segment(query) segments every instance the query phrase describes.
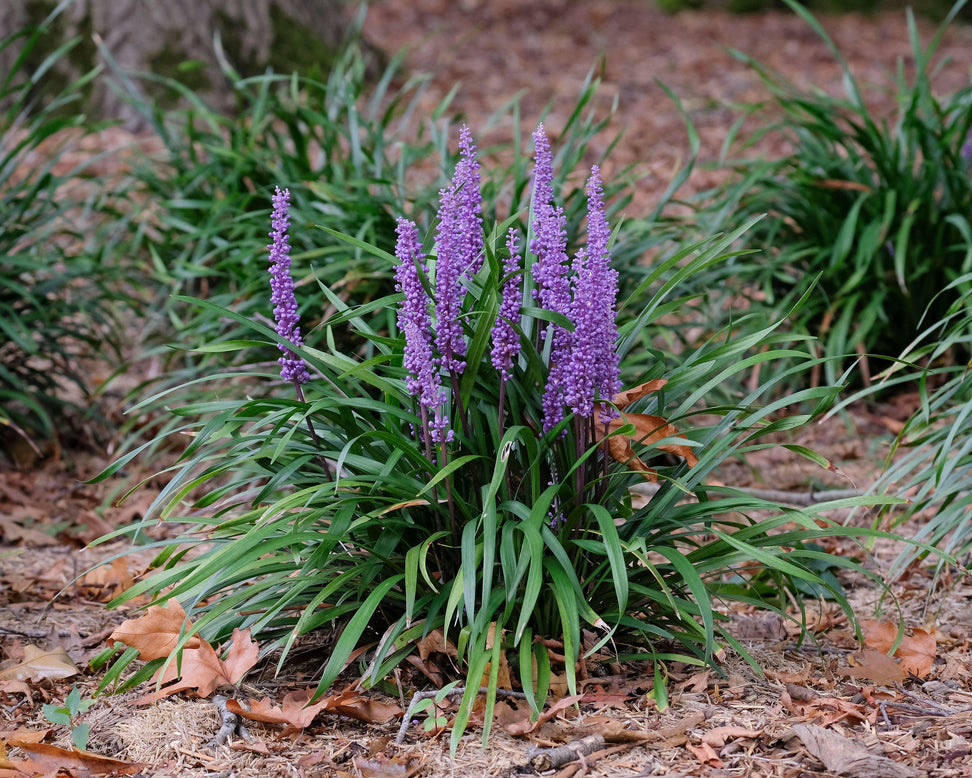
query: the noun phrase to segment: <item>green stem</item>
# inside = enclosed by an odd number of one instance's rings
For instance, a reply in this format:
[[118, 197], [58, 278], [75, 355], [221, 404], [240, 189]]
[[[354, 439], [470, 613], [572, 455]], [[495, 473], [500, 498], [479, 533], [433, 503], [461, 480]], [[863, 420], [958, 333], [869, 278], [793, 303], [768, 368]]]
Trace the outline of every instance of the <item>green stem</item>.
[[[305, 421], [311, 437], [318, 451], [322, 450], [322, 445], [309, 416], [305, 416]], [[330, 468], [322, 454], [318, 453], [316, 458], [318, 462], [324, 470], [326, 477], [330, 480], [333, 476]], [[294, 384], [299, 402], [306, 405], [306, 401], [302, 391], [301, 384], [295, 381]]]
[[[498, 410], [498, 423], [500, 440], [502, 440], [504, 434], [505, 388], [506, 381], [501, 376], [500, 383]], [[508, 465], [504, 470], [504, 480], [507, 499], [512, 498], [512, 494], [509, 471]]]
[[[461, 544], [461, 537], [455, 511], [455, 506], [452, 492], [451, 475], [445, 479], [445, 483], [448, 508], [453, 541], [458, 549]], [[446, 441], [440, 439], [440, 455], [442, 468], [448, 465]]]
[[471, 437], [471, 432], [464, 411], [460, 390], [459, 377], [456, 371], [450, 369], [450, 374], [453, 391], [454, 402], [456, 406], [457, 412], [463, 432], [467, 439]]

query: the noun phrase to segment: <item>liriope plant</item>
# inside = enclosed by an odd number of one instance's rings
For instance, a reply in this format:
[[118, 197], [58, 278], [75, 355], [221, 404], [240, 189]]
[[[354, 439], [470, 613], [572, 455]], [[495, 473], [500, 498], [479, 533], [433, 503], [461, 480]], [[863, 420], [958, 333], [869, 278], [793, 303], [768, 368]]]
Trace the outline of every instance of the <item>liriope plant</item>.
[[[735, 597], [784, 611], [802, 581], [839, 595], [814, 572], [822, 562], [853, 566], [853, 560], [830, 559], [809, 542], [825, 534], [850, 533], [814, 513], [786, 508], [740, 493], [709, 493], [706, 482], [720, 462], [764, 445], [760, 437], [804, 424], [834, 393], [819, 387], [769, 401], [777, 387], [814, 363], [804, 349], [779, 347], [775, 326], [719, 332], [693, 352], [659, 356], [632, 387], [620, 386], [621, 365], [631, 355], [644, 365], [645, 332], [690, 301], [678, 296], [689, 280], [732, 255], [731, 247], [747, 227], [682, 248], [652, 267], [627, 300], [619, 301], [599, 169], [592, 167], [587, 182], [587, 242], [569, 256], [563, 211], [552, 186], [552, 154], [542, 125], [534, 133], [535, 156], [529, 212], [484, 225], [476, 145], [464, 127], [453, 180], [441, 191], [436, 232], [423, 236], [413, 222], [399, 218], [394, 256], [349, 235], [342, 239], [383, 259], [395, 270], [395, 294], [352, 307], [322, 283], [319, 293], [334, 310], [309, 346], [301, 335], [290, 273], [288, 192], [277, 190], [269, 251], [276, 329], [200, 299], [196, 303], [252, 330], [254, 340], [209, 344], [209, 349], [280, 348], [280, 374], [251, 372], [252, 396], [244, 400], [220, 396], [176, 410], [190, 439], [150, 514], [184, 529], [159, 541], [155, 570], [116, 600], [179, 598], [199, 631], [215, 641], [244, 626], [283, 664], [297, 640], [315, 630], [330, 630], [334, 641], [317, 683], [320, 695], [356, 660], [363, 684], [378, 684], [434, 630], [453, 643], [466, 688], [453, 724], [453, 748], [465, 730], [480, 687], [486, 687], [486, 734], [503, 666], [538, 715], [557, 673], [576, 691], [576, 662], [650, 660], [658, 704], [665, 706], [665, 661], [709, 662], [722, 644], [745, 650], [721, 627], [718, 603]], [[706, 398], [757, 365], [785, 358], [788, 366], [730, 404], [707, 405]], [[294, 385], [294, 397], [261, 396], [257, 383], [281, 379]], [[645, 505], [632, 502], [631, 486], [649, 480], [658, 486]], [[372, 312], [393, 309], [390, 331], [376, 331]], [[352, 329], [361, 344], [350, 354], [333, 335]], [[148, 678], [162, 659], [132, 675], [130, 684]], [[138, 454], [135, 450], [104, 472], [109, 476]], [[112, 679], [133, 656], [130, 651], [112, 668]], [[802, 407], [801, 415], [784, 416], [786, 406]], [[563, 658], [551, 658], [550, 640]]]

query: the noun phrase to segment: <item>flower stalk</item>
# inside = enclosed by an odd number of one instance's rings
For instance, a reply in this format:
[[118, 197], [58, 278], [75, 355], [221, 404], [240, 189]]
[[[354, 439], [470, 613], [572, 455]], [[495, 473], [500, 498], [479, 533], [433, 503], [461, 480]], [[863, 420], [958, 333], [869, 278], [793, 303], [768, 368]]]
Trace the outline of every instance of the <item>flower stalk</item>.
[[[281, 338], [277, 345], [283, 355], [277, 360], [281, 366], [281, 379], [293, 383], [298, 401], [302, 404], [307, 404], [301, 386], [311, 378], [303, 359], [292, 350], [291, 345], [301, 346], [303, 342], [299, 326], [299, 317], [294, 285], [291, 273], [291, 261], [288, 231], [290, 223], [290, 191], [277, 186], [272, 198], [273, 210], [271, 220], [272, 229], [269, 235], [272, 241], [267, 247], [269, 251], [271, 296], [277, 335]], [[308, 431], [317, 451], [322, 450], [322, 445], [309, 416], [304, 416]], [[317, 459], [328, 479], [332, 477], [330, 468], [323, 456], [318, 454]]]

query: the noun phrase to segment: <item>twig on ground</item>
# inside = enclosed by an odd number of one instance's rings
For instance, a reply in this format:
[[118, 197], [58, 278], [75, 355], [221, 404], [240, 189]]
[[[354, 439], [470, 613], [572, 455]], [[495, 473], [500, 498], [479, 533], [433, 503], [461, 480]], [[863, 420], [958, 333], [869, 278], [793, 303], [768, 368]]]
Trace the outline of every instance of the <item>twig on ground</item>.
[[583, 766], [587, 766], [584, 757], [602, 749], [605, 745], [605, 738], [599, 734], [594, 734], [555, 748], [531, 749], [535, 752], [530, 755], [529, 762], [536, 770], [542, 772], [557, 769], [571, 762], [581, 761]]
[[47, 630], [27, 630], [5, 627], [0, 627], [0, 634], [16, 635], [20, 637], [35, 638], [45, 638], [49, 636], [50, 632]]
[[[931, 707], [948, 715], [956, 714], [961, 712], [965, 712], [969, 709], [959, 710], [953, 709], [925, 697], [922, 697], [906, 689], [899, 683], [894, 683], [895, 689], [905, 696], [919, 703], [923, 706]], [[894, 703], [899, 705], [901, 703]]]
[[221, 725], [214, 737], [205, 745], [210, 748], [214, 748], [226, 744], [231, 736], [235, 734], [247, 741], [252, 741], [253, 737], [246, 728], [239, 716], [228, 710], [226, 706], [228, 698], [222, 695], [215, 695], [211, 701], [216, 708], [220, 715]]

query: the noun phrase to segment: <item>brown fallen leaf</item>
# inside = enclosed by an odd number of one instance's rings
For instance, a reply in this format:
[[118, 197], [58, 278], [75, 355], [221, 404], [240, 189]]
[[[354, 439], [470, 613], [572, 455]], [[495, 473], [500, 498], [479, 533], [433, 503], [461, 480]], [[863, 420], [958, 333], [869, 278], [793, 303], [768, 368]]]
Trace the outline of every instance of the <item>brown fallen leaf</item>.
[[[937, 651], [935, 631], [922, 628], [913, 628], [910, 634], [903, 635], [894, 655], [901, 660], [901, 665], [904, 670], [919, 677], [925, 677], [931, 673]], [[861, 627], [865, 636], [865, 644], [871, 648], [886, 654], [891, 651], [898, 636], [899, 629], [897, 624], [889, 622], [881, 622], [874, 620], [862, 620]]]
[[244, 718], [270, 723], [285, 724], [284, 734], [292, 734], [309, 726], [318, 714], [325, 711], [370, 723], [383, 723], [403, 713], [399, 706], [372, 700], [363, 695], [353, 685], [339, 693], [322, 697], [312, 703], [313, 690], [308, 688], [287, 693], [279, 706], [268, 697], [252, 703], [248, 710], [237, 699], [229, 699], [226, 704], [227, 710]]
[[873, 754], [859, 743], [822, 727], [811, 724], [798, 724], [793, 727], [793, 731], [800, 739], [811, 754], [822, 762], [829, 772], [848, 778], [874, 778], [878, 776], [885, 778], [912, 778], [920, 774], [918, 770], [895, 761], [883, 755]]
[[92, 569], [77, 582], [85, 597], [101, 602], [107, 602], [117, 594], [133, 586], [134, 582], [128, 568], [128, 562], [127, 558], [118, 557], [110, 565], [104, 564]]
[[784, 708], [797, 717], [796, 721], [808, 721], [812, 720], [823, 726], [829, 726], [835, 723], [847, 721], [851, 723], [867, 722], [873, 725], [877, 719], [877, 708], [869, 709], [865, 706], [844, 699], [822, 695], [818, 695], [808, 700], [795, 700], [787, 691], [780, 694], [780, 700]]
[[[678, 430], [661, 417], [637, 413], [622, 413], [620, 417], [614, 418], [607, 424], [609, 436], [607, 438], [608, 452], [615, 460], [643, 473], [647, 480], [654, 482], [657, 474], [637, 456], [631, 441], [647, 446], [665, 438], [680, 437]], [[698, 463], [698, 458], [689, 446], [667, 443], [654, 446], [659, 450], [683, 457], [691, 467]], [[619, 434], [618, 430], [628, 424], [635, 426], [635, 431], [632, 435]], [[598, 430], [597, 435], [598, 442], [604, 440], [604, 425], [595, 425]]]
[[728, 725], [724, 725], [712, 729], [706, 732], [702, 736], [702, 742], [714, 748], [721, 748], [725, 746], [727, 742], [739, 738], [757, 738], [763, 734], [763, 729], [755, 730], [744, 727]]
[[7, 694], [24, 694], [29, 700], [31, 697], [31, 692], [30, 688], [24, 681], [12, 679], [0, 680], [0, 693]]
[[524, 735], [534, 731], [542, 724], [568, 708], [584, 699], [584, 695], [565, 696], [541, 712], [537, 721], [531, 722], [528, 717], [524, 719], [515, 719], [503, 726], [512, 736]]
[[[608, 425], [595, 424], [597, 443], [607, 438], [608, 452], [615, 460], [643, 473], [647, 480], [654, 482], [657, 474], [638, 457], [632, 445], [632, 440], [644, 445], [650, 445], [665, 438], [682, 437], [676, 428], [661, 417], [637, 413], [624, 413], [623, 408], [666, 385], [667, 379], [655, 379], [618, 393], [612, 398], [613, 404], [621, 413], [620, 417], [613, 418]], [[699, 461], [691, 447], [678, 444], [660, 444], [657, 449], [683, 457], [691, 467]], [[635, 434], [629, 436], [618, 434], [618, 430], [628, 424], [635, 425]], [[603, 405], [599, 405], [596, 413], [604, 413], [607, 408]]]
[[10, 740], [9, 745], [18, 747], [30, 756], [24, 763], [11, 760], [15, 768], [28, 775], [42, 775], [58, 773], [65, 771], [78, 778], [88, 776], [118, 774], [135, 774], [141, 771], [142, 765], [112, 758], [74, 748], [64, 749], [50, 744], [36, 743], [20, 740]]
[[256, 753], [262, 755], [269, 756], [270, 752], [268, 747], [264, 741], [259, 739], [251, 740], [234, 740], [228, 746], [232, 750]]
[[622, 410], [632, 403], [664, 387], [668, 383], [667, 379], [655, 379], [615, 394], [612, 399], [614, 405], [620, 410]]
[[59, 541], [55, 538], [39, 530], [23, 526], [8, 516], [0, 516], [0, 532], [8, 543], [20, 542], [27, 546], [42, 547], [58, 545]]
[[838, 668], [837, 673], [842, 676], [853, 678], [865, 678], [881, 686], [887, 686], [905, 680], [908, 676], [906, 670], [891, 657], [881, 651], [872, 648], [864, 650], [849, 657], [855, 661], [855, 665], [845, 668]]
[[721, 760], [710, 745], [704, 742], [697, 746], [690, 743], [686, 743], [686, 749], [690, 751], [702, 765], [718, 769], [724, 766]]
[[494, 721], [508, 731], [523, 731], [529, 728], [532, 712], [528, 702], [517, 700], [498, 700], [494, 707]]
[[200, 639], [198, 648], [182, 650], [181, 664], [173, 660], [161, 669], [150, 681], [162, 687], [133, 702], [137, 705], [150, 704], [180, 691], [193, 691], [198, 697], [208, 697], [220, 686], [235, 685], [257, 660], [258, 648], [247, 630], [234, 629], [231, 647], [226, 661], [221, 660], [217, 653], [209, 643]]
[[373, 757], [354, 757], [353, 763], [363, 778], [409, 778], [417, 774], [424, 766], [424, 761], [417, 757], [408, 755], [392, 757], [384, 757], [380, 754]]
[[902, 666], [910, 673], [921, 678], [928, 676], [932, 671], [937, 652], [937, 641], [935, 631], [922, 628], [914, 628], [911, 635], [904, 638], [895, 655], [900, 658]]
[[427, 660], [432, 653], [441, 653], [446, 655], [455, 660], [458, 660], [458, 652], [456, 647], [451, 640], [446, 639], [442, 629], [436, 628], [423, 638], [415, 643], [419, 656], [423, 661]]
[[799, 672], [790, 672], [783, 670], [776, 670], [772, 668], [764, 668], [763, 670], [767, 677], [780, 683], [791, 683], [803, 685], [809, 683], [812, 673], [812, 666], [807, 662]]
[[26, 681], [57, 680], [70, 678], [78, 674], [78, 670], [63, 647], [47, 651], [32, 645], [25, 645], [24, 650], [24, 658], [22, 662], [0, 671], [0, 681]]
[[[170, 599], [166, 606], [152, 606], [139, 618], [127, 620], [112, 632], [109, 638], [109, 643], [119, 641], [131, 647], [139, 649], [139, 660], [149, 661], [170, 656], [178, 644], [180, 637], [191, 629], [191, 625], [180, 603], [174, 599]], [[204, 642], [197, 636], [192, 636], [185, 644], [184, 649], [196, 649]]]
[[[177, 692], [193, 690], [199, 697], [208, 697], [221, 685], [235, 685], [255, 663], [258, 657], [258, 648], [248, 629], [235, 629], [226, 660], [222, 660], [212, 646], [197, 635], [193, 635], [186, 641], [178, 661], [174, 657], [151, 679], [157, 686], [156, 690], [134, 702], [139, 705], [152, 703]], [[143, 616], [123, 622], [109, 637], [109, 642], [120, 641], [139, 650], [139, 658], [145, 661], [169, 657], [177, 648], [180, 638], [193, 628], [178, 600], [171, 599], [166, 607], [152, 605]]]
[[249, 628], [242, 630], [235, 628], [232, 633], [231, 644], [226, 658], [222, 663], [227, 678], [230, 684], [236, 685], [243, 677], [256, 663], [259, 657], [259, 646], [251, 637]]
[[[496, 688], [500, 689], [509, 690], [513, 689], [511, 674], [508, 659], [505, 651], [501, 648], [499, 655]], [[486, 642], [486, 650], [492, 650], [496, 637], [495, 635], [496, 623], [494, 622], [489, 625]], [[486, 664], [482, 681], [481, 686], [486, 687], [490, 685], [490, 675], [492, 671], [492, 662]], [[500, 640], [505, 632], [501, 630]]]

